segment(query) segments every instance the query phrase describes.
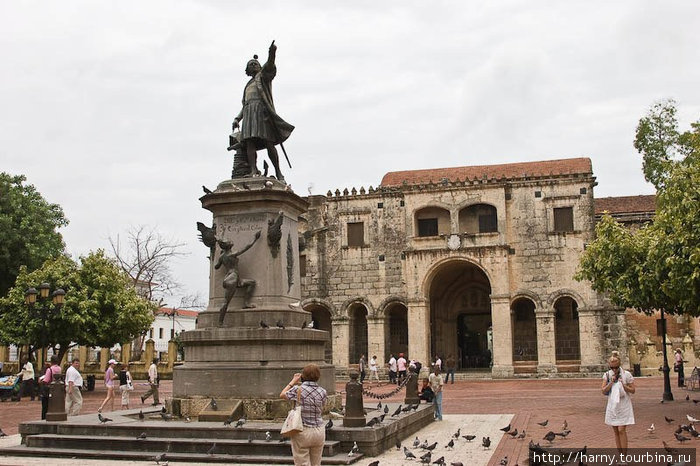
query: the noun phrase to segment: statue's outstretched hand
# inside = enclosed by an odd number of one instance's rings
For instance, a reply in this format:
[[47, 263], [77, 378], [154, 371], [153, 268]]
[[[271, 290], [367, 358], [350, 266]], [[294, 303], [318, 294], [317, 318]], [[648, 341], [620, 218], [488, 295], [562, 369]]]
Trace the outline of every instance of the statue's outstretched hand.
[[269, 48], [270, 51], [276, 51], [277, 47], [275, 44], [275, 40], [273, 40]]

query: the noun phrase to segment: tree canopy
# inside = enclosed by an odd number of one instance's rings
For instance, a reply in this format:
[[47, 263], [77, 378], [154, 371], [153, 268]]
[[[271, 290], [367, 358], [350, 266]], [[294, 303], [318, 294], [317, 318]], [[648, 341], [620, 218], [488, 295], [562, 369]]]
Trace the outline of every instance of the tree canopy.
[[587, 247], [582, 257], [576, 279], [589, 280], [596, 291], [607, 292], [614, 304], [649, 312], [659, 308], [674, 314], [700, 315], [700, 121], [692, 123], [690, 130], [682, 132], [678, 129], [675, 102], [665, 101], [654, 105], [638, 124], [634, 145], [642, 155], [644, 176], [657, 188], [656, 211], [654, 222], [633, 233], [617, 223], [606, 214], [596, 227], [596, 240]]
[[27, 180], [23, 175], [13, 176], [0, 171], [0, 296], [4, 296], [13, 285], [19, 273], [21, 266], [26, 266], [28, 270], [34, 270], [40, 267], [46, 259], [58, 257], [64, 250], [64, 243], [61, 235], [57, 229], [68, 224], [61, 207], [46, 201], [34, 186], [23, 184]]
[[[151, 326], [154, 305], [138, 295], [129, 278], [119, 267], [114, 260], [105, 256], [104, 251], [99, 250], [81, 258], [79, 264], [64, 255], [46, 261], [42, 267], [30, 273], [26, 267], [21, 268], [14, 287], [10, 289], [6, 298], [0, 299], [0, 340], [6, 343], [30, 344], [34, 349], [44, 346], [59, 348], [57, 352], [61, 357], [71, 343], [92, 346], [111, 347], [114, 343], [126, 343]], [[38, 303], [32, 311], [24, 303], [25, 290], [45, 282], [50, 283], [53, 289], [60, 288], [65, 289], [65, 304], [56, 312], [49, 303], [50, 312], [41, 313], [42, 304]]]

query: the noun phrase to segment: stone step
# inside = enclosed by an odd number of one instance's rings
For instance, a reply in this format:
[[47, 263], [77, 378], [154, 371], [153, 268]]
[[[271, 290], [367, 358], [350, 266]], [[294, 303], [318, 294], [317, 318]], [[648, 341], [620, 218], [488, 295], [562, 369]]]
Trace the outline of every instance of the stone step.
[[198, 422], [225, 422], [231, 415], [234, 420], [234, 423], [243, 416], [244, 412], [243, 407], [243, 402], [240, 400], [217, 400], [217, 410], [212, 409], [210, 402], [200, 411], [198, 418]]
[[[77, 458], [86, 459], [148, 461], [153, 461], [156, 454], [152, 452], [80, 449], [67, 449], [55, 448], [50, 450], [22, 445], [15, 447], [0, 449], [0, 456], [16, 456]], [[294, 464], [290, 450], [287, 455], [238, 455], [216, 454], [212, 455], [197, 453], [166, 453], [168, 461], [178, 461], [196, 463], [263, 464]], [[345, 465], [354, 463], [363, 457], [362, 453], [350, 456], [346, 453], [339, 453], [332, 456], [323, 456], [321, 465]]]
[[[206, 454], [215, 442], [216, 452], [225, 455], [263, 456], [267, 455], [278, 456], [291, 456], [291, 446], [288, 440], [284, 442], [259, 440], [234, 439], [171, 438], [151, 437], [138, 441], [136, 437], [79, 435], [41, 434], [27, 437], [26, 442], [27, 447], [50, 450], [59, 449], [73, 450], [77, 449], [101, 451], [107, 449], [124, 452], [141, 452], [153, 455], [166, 451], [187, 454]], [[334, 456], [340, 452], [340, 441], [326, 441], [324, 445], [323, 456]]]

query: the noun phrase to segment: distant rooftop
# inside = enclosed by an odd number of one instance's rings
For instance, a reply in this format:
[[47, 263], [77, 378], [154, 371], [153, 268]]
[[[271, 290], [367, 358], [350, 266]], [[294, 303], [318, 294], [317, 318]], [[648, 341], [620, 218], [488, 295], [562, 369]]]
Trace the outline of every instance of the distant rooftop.
[[592, 174], [592, 166], [590, 158], [573, 158], [545, 161], [512, 163], [508, 164], [472, 166], [400, 171], [386, 173], [381, 182], [381, 186], [399, 186], [405, 183], [410, 185], [431, 183], [439, 183], [445, 179], [452, 181], [470, 179], [517, 179], [529, 177], [538, 177], [554, 175], [585, 174]]
[[[200, 311], [193, 310], [181, 309], [176, 309], [176, 316], [189, 317], [196, 318]], [[173, 309], [171, 308], [164, 307], [157, 310], [155, 314], [162, 315], [172, 315]]]
[[606, 211], [612, 215], [617, 214], [654, 213], [656, 209], [656, 195], [637, 195], [635, 196], [607, 197], [595, 199], [595, 215], [601, 215]]

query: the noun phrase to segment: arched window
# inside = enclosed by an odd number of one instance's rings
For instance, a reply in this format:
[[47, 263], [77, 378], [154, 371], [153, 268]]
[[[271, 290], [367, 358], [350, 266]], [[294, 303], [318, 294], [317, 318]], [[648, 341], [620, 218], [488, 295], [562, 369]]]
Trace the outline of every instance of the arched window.
[[425, 207], [415, 212], [416, 237], [428, 237], [441, 235], [442, 234], [450, 234], [450, 214], [448, 210], [438, 207]]
[[459, 232], [464, 233], [472, 234], [498, 232], [498, 227], [497, 209], [494, 206], [486, 204], [475, 204], [462, 209], [459, 213]]

